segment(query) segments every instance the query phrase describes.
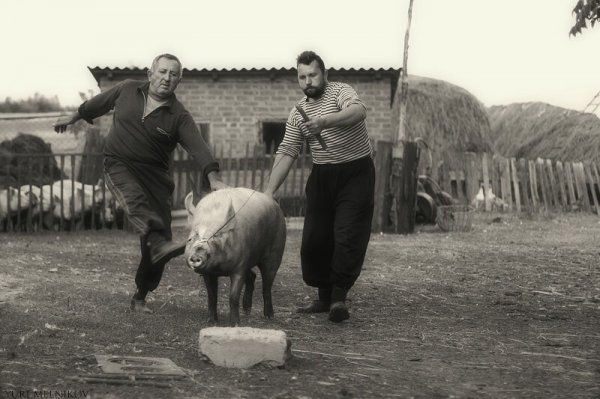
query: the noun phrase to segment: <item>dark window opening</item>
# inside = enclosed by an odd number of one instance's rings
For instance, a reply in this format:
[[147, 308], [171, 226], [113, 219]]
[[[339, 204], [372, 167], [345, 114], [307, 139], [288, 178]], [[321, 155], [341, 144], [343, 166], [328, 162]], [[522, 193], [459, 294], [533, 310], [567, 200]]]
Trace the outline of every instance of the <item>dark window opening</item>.
[[285, 131], [285, 122], [262, 122], [262, 140], [264, 144], [265, 152], [267, 154], [274, 154], [283, 139]]

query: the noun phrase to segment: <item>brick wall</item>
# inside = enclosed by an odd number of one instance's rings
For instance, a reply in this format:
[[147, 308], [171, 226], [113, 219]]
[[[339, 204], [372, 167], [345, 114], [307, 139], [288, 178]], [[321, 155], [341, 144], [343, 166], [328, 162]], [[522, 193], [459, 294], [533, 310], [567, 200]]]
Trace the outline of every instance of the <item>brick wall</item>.
[[[262, 76], [258, 74], [247, 75], [230, 72], [223, 76], [197, 75], [185, 76], [176, 91], [177, 96], [193, 116], [197, 123], [208, 123], [210, 127], [210, 144], [215, 147], [218, 154], [221, 150], [227, 155], [231, 152], [234, 157], [244, 156], [246, 150], [246, 143], [255, 144], [262, 144], [261, 122], [285, 122], [294, 104], [303, 97], [296, 80], [295, 72], [277, 76], [271, 76], [267, 73]], [[330, 80], [345, 82], [353, 86], [368, 108], [367, 124], [371, 138], [375, 140], [390, 140], [392, 136], [391, 93], [391, 77], [375, 78], [375, 74], [356, 74], [350, 75], [330, 74]], [[104, 90], [127, 78], [145, 79], [145, 75], [141, 70], [139, 74], [116, 76], [112, 81], [103, 76], [100, 80], [100, 89]], [[98, 123], [106, 133], [111, 122], [111, 117], [104, 116]]]

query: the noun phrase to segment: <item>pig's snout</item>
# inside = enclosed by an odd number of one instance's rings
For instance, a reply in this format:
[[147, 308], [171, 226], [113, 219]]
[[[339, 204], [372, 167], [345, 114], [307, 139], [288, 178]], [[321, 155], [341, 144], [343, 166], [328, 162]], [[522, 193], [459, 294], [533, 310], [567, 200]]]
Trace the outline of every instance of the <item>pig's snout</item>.
[[188, 257], [187, 262], [189, 267], [196, 272], [199, 272], [205, 265], [208, 259], [208, 255], [204, 249], [200, 248], [194, 248], [190, 256]]

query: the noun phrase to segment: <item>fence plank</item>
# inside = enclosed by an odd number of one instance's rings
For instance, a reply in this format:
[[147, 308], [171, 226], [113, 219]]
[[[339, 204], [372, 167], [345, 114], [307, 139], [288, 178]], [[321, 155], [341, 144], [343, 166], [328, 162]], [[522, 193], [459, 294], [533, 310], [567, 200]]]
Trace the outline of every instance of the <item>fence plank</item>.
[[593, 210], [596, 214], [600, 215], [600, 211], [598, 201], [595, 190], [594, 185], [594, 179], [590, 167], [589, 163], [583, 163], [584, 172], [587, 184], [585, 184], [586, 192], [591, 198], [591, 202], [593, 205]]
[[509, 163], [510, 161], [510, 166], [512, 177], [512, 189], [514, 192], [514, 201], [516, 210], [520, 213], [522, 211], [521, 192], [521, 180], [519, 176], [517, 160], [514, 158], [510, 158]]
[[490, 167], [488, 172], [490, 175], [490, 179], [492, 187], [497, 196], [498, 196], [504, 200], [504, 193], [502, 183], [503, 161], [507, 159], [496, 154], [492, 154], [488, 159], [490, 163]]
[[557, 178], [561, 201], [561, 208], [563, 211], [568, 209], [568, 200], [567, 193], [565, 187], [565, 173], [562, 162], [558, 161], [556, 163]]
[[531, 201], [531, 207], [532, 212], [537, 212], [539, 209], [538, 204], [539, 206], [539, 197], [537, 187], [537, 177], [535, 165], [535, 161], [527, 161], [528, 165], [529, 177], [529, 189]]
[[[487, 153], [483, 153], [481, 157], [482, 170], [482, 174], [484, 193], [484, 197], [488, 196], [490, 193], [489, 173], [488, 169]], [[486, 212], [490, 212], [492, 209], [492, 205], [490, 201], [484, 201], [485, 206], [484, 208]]]
[[585, 183], [585, 174], [582, 162], [578, 162], [573, 164], [573, 170], [575, 178], [575, 182], [578, 195], [578, 201], [582, 206], [585, 211], [590, 211], [590, 202], [587, 191]]
[[231, 174], [232, 172], [232, 156], [233, 158], [232, 151], [233, 144], [230, 140], [229, 143], [227, 163], [227, 171], [228, 171], [227, 175], [228, 177], [226, 183], [231, 186], [232, 182], [231, 183], [232, 178]]
[[567, 189], [569, 196], [570, 201], [569, 206], [570, 204], [570, 210], [574, 210], [577, 200], [575, 193], [573, 177], [573, 167], [572, 163], [568, 162], [564, 164], [565, 176], [567, 185]]
[[466, 193], [467, 203], [470, 203], [474, 198], [479, 190], [480, 186], [480, 167], [477, 166], [482, 163], [476, 153], [468, 152], [465, 157], [465, 171]]
[[549, 186], [546, 175], [545, 170], [545, 161], [539, 157], [536, 161], [536, 170], [538, 178], [539, 192], [540, 190], [545, 213], [548, 212], [552, 206], [551, 201], [551, 196], [549, 192]]
[[529, 188], [530, 183], [528, 162], [524, 159], [518, 159], [518, 172], [519, 185], [521, 192], [522, 204], [523, 210], [529, 212], [533, 212], [533, 207], [531, 197], [531, 192]]
[[554, 206], [556, 210], [560, 210], [561, 208], [559, 199], [558, 190], [556, 183], [556, 180], [554, 175], [552, 162], [550, 159], [546, 159], [545, 163], [546, 167], [546, 172], [548, 179], [549, 189]]
[[[509, 158], [497, 157], [498, 164], [498, 168], [500, 172], [499, 176], [500, 176], [501, 197], [508, 205], [509, 212], [513, 210], [514, 204], [514, 199], [512, 194], [511, 185], [510, 162]], [[515, 198], [518, 197], [518, 190]], [[514, 177], [516, 180], [516, 173]], [[519, 203], [519, 209], [520, 207], [520, 201]]]
[[595, 162], [590, 162], [590, 168], [592, 173], [593, 183], [592, 187], [591, 188], [595, 194], [599, 201], [600, 201], [600, 174], [597, 166]]

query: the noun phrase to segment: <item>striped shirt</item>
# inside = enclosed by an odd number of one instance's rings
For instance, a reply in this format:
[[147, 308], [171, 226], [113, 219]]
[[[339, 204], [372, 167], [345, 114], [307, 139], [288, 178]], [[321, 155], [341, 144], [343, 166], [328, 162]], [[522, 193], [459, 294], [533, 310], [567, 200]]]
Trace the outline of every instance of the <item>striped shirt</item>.
[[[347, 162], [373, 155], [364, 119], [353, 125], [327, 128], [322, 130], [321, 136], [327, 145], [327, 150], [323, 150], [317, 139], [313, 136], [306, 137], [305, 133], [309, 132], [303, 125], [303, 118], [294, 106], [287, 120], [284, 137], [277, 150], [277, 154], [285, 154], [295, 158], [299, 155], [304, 140], [307, 140], [310, 147], [313, 163], [318, 164], [335, 164]], [[353, 104], [359, 104], [366, 108], [352, 87], [345, 83], [333, 82], [328, 82], [322, 96], [315, 101], [307, 102], [306, 96], [298, 103], [310, 118], [314, 118], [336, 113]]]

